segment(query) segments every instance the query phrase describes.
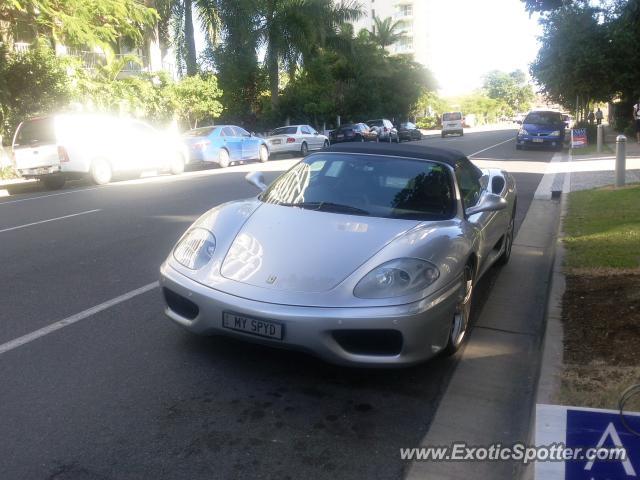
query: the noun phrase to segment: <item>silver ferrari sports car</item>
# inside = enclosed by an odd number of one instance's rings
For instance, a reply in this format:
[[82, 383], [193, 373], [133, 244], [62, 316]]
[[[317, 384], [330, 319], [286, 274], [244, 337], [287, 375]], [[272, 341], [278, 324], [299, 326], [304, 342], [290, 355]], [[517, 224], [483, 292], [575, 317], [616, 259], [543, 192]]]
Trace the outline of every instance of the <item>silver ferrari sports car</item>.
[[246, 179], [262, 191], [257, 197], [219, 205], [201, 216], [182, 236], [160, 269], [166, 316], [193, 333], [226, 335], [262, 344], [306, 351], [334, 363], [358, 366], [397, 366], [414, 364], [440, 353], [452, 354], [460, 347], [468, 332], [472, 298], [476, 283], [492, 264], [508, 262], [513, 240], [517, 190], [512, 176], [501, 169], [480, 170], [460, 152], [413, 145], [341, 144], [308, 156], [266, 187], [262, 174], [253, 172]]

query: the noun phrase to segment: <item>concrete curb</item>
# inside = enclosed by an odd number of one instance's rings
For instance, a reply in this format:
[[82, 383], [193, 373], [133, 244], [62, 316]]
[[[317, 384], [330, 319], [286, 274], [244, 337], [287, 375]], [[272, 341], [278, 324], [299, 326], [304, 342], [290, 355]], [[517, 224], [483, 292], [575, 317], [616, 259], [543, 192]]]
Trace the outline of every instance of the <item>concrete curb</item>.
[[[528, 445], [536, 445], [535, 427], [536, 423], [535, 414], [535, 408], [537, 404], [554, 404], [561, 385], [561, 377], [563, 368], [564, 332], [562, 320], [562, 303], [566, 285], [563, 269], [565, 253], [563, 241], [564, 235], [563, 226], [567, 211], [568, 195], [571, 190], [571, 169], [563, 176], [562, 193], [560, 199], [560, 213], [550, 285], [547, 300], [544, 335], [542, 349], [542, 355], [535, 395], [535, 402], [533, 406]], [[523, 469], [521, 480], [535, 480], [535, 464], [529, 464]], [[572, 155], [568, 153], [568, 162], [573, 162]]]
[[[472, 332], [427, 433], [420, 446], [426, 447], [464, 442], [468, 445], [488, 447], [495, 443], [506, 445], [528, 441], [530, 433], [541, 364], [547, 305], [559, 219], [560, 203], [552, 198], [552, 187], [557, 175], [549, 165], [514, 242], [511, 262], [502, 268]], [[455, 479], [494, 480], [519, 478], [524, 473], [521, 464], [507, 462], [414, 462], [406, 469], [409, 480], [430, 479]], [[553, 163], [566, 160], [563, 154], [554, 155]]]

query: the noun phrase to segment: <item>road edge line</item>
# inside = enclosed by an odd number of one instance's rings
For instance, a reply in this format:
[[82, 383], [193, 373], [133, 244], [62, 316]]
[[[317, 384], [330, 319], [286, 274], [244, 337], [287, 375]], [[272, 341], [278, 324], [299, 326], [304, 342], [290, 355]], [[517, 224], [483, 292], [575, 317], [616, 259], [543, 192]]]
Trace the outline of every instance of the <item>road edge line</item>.
[[159, 281], [154, 282], [133, 290], [78, 313], [12, 340], [0, 345], [0, 355], [20, 347], [56, 331], [79, 322], [119, 304], [141, 295], [159, 287]]

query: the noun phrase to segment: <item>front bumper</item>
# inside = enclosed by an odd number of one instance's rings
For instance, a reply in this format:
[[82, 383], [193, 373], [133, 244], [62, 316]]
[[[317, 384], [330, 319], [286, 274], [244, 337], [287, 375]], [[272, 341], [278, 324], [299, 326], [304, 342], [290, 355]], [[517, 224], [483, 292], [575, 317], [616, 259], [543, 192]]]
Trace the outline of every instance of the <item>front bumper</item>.
[[[161, 268], [160, 283], [162, 287], [188, 300], [197, 306], [197, 312], [189, 319], [168, 306], [165, 297], [165, 314], [175, 322], [193, 333], [205, 335], [219, 334], [274, 347], [305, 351], [332, 363], [353, 366], [405, 366], [421, 362], [433, 356], [446, 346], [460, 288], [459, 281], [454, 282], [436, 297], [405, 305], [385, 307], [355, 307], [351, 308], [305, 307], [266, 303], [235, 296], [207, 287], [184, 276], [165, 263]], [[401, 337], [401, 345], [398, 352], [391, 354], [375, 354], [351, 351], [351, 347], [338, 339], [344, 334], [355, 331], [369, 332], [373, 331], [398, 332]], [[224, 311], [261, 320], [274, 321], [284, 326], [284, 340], [269, 339], [227, 329], [222, 326]]]
[[558, 147], [563, 145], [564, 141], [564, 137], [558, 136], [517, 136], [516, 141], [517, 145], [523, 146], [544, 147]]

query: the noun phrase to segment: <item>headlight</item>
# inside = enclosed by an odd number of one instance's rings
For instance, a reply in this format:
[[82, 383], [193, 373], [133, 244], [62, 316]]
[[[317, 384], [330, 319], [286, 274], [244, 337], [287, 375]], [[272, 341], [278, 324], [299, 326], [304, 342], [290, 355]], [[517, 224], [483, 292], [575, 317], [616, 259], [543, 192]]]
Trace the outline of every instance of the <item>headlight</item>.
[[210, 260], [215, 250], [216, 244], [215, 237], [208, 231], [202, 228], [194, 228], [186, 233], [174, 248], [173, 255], [176, 261], [187, 268], [194, 270], [198, 270], [207, 264]]
[[354, 290], [354, 295], [359, 298], [372, 299], [388, 298], [409, 295], [421, 291], [437, 280], [439, 276], [439, 270], [432, 264], [423, 260], [412, 258], [401, 258], [383, 264], [373, 270], [360, 280]]
[[559, 131], [554, 131], [549, 135], [554, 136], [560, 136], [561, 134], [561, 132]]
[[518, 136], [527, 136], [530, 134], [523, 128], [521, 128], [518, 133]]

